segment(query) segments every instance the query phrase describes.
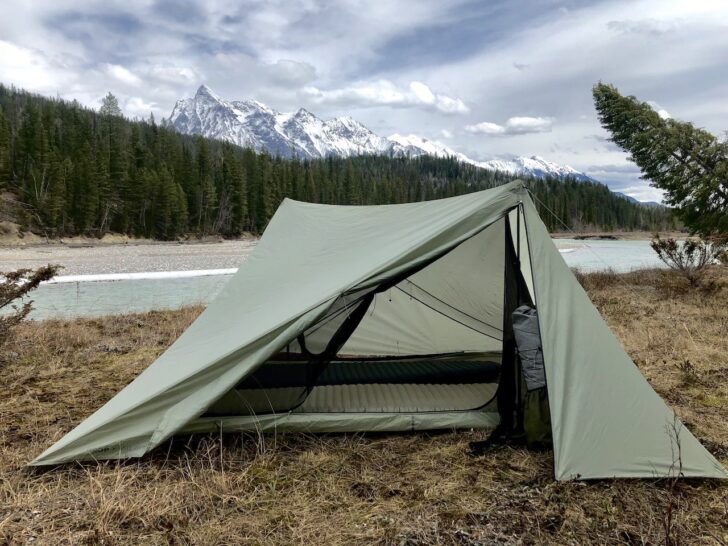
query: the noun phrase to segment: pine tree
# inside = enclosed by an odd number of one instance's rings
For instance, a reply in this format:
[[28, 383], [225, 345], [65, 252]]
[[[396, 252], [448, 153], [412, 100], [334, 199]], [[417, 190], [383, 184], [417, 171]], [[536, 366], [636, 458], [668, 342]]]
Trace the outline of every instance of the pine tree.
[[102, 236], [108, 229], [113, 216], [117, 212], [117, 201], [112, 191], [110, 172], [110, 153], [108, 147], [108, 142], [100, 133], [96, 140], [94, 150], [95, 154], [94, 161], [94, 178], [93, 183], [95, 196], [97, 203], [97, 216], [91, 226], [98, 236]]
[[180, 233], [186, 220], [186, 200], [180, 186], [174, 180], [166, 165], [162, 164], [159, 170], [150, 173], [149, 182], [154, 188], [154, 197], [152, 209], [154, 218], [152, 236], [157, 239], [172, 240]]
[[258, 172], [257, 179], [260, 187], [256, 204], [256, 226], [257, 231], [262, 232], [272, 216], [274, 211], [273, 204], [273, 184], [272, 167], [269, 156], [263, 155], [258, 162]]
[[12, 133], [10, 124], [0, 108], [0, 192], [4, 191], [10, 184], [12, 175], [11, 154]]
[[705, 237], [714, 236], [728, 240], [728, 143], [717, 138], [705, 130], [696, 128], [690, 123], [669, 119], [664, 119], [649, 105], [631, 96], [622, 96], [614, 86], [600, 83], [594, 86], [593, 93], [596, 107], [601, 123], [612, 134], [612, 140], [629, 153], [631, 158], [641, 169], [645, 178], [651, 181], [652, 185], [665, 191], [667, 202], [675, 207], [688, 228], [693, 232]]
[[173, 232], [169, 233], [169, 239], [184, 234], [187, 229], [188, 216], [187, 207], [187, 199], [183, 189], [179, 183], [174, 183], [174, 193], [171, 205], [171, 209]]
[[94, 228], [98, 207], [98, 195], [97, 172], [95, 158], [91, 146], [87, 141], [81, 151], [74, 179], [74, 188], [72, 200], [73, 206], [73, 222], [78, 234], [88, 234]]
[[53, 152], [50, 162], [49, 185], [46, 202], [41, 212], [46, 220], [47, 226], [52, 229], [54, 235], [63, 234], [66, 202], [67, 182], [72, 173], [72, 168], [70, 160], [62, 160], [58, 154]]
[[198, 224], [198, 231], [202, 234], [209, 234], [213, 233], [213, 224], [215, 220], [215, 215], [217, 204], [217, 194], [211, 174], [206, 174], [198, 192], [199, 209]]
[[228, 150], [228, 157], [231, 197], [232, 209], [231, 230], [231, 234], [237, 235], [249, 228], [248, 223], [248, 207], [247, 196], [248, 192], [245, 172], [239, 160], [235, 157], [230, 148]]
[[111, 92], [107, 92], [109, 93], [102, 99], [102, 105], [99, 112], [102, 116], [122, 116], [122, 112], [119, 106], [118, 100]]

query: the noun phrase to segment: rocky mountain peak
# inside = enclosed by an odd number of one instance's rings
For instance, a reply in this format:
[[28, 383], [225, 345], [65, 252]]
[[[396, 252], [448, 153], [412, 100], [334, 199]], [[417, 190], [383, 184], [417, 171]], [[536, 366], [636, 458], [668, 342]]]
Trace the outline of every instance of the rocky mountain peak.
[[179, 132], [193, 134], [229, 141], [239, 145], [275, 155], [307, 159], [329, 157], [345, 157], [364, 154], [381, 154], [407, 156], [430, 155], [442, 157], [454, 157], [460, 161], [486, 169], [539, 177], [551, 176], [561, 178], [568, 176], [590, 181], [588, 176], [568, 166], [559, 165], [536, 155], [509, 159], [482, 161], [475, 160], [439, 142], [411, 134], [406, 136], [394, 134], [387, 138], [378, 135], [350, 116], [344, 116], [324, 121], [303, 107], [292, 113], [281, 113], [258, 101], [250, 100], [226, 101], [205, 85], [201, 85], [193, 98], [184, 99], [177, 102], [170, 117], [170, 122]]

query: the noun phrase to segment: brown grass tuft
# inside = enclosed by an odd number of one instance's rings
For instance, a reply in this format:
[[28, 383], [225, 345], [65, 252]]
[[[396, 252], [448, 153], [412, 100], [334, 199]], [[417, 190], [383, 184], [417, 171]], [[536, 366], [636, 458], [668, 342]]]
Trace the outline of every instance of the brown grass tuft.
[[[162, 544], [500, 544], [665, 543], [664, 511], [675, 505], [671, 532], [684, 543], [721, 544], [728, 542], [728, 486], [711, 481], [685, 480], [672, 487], [668, 482], [651, 480], [554, 483], [551, 454], [504, 447], [475, 460], [465, 456], [467, 442], [482, 435], [470, 433], [363, 435], [198, 436], [178, 438], [140, 460], [70, 465], [48, 470], [29, 470], [24, 465], [118, 391], [161, 353], [199, 313], [199, 307], [176, 311], [20, 325], [16, 339], [0, 351], [0, 455], [0, 544]], [[708, 295], [698, 290], [686, 290], [670, 272], [644, 271], [621, 275], [612, 273], [580, 275], [582, 284], [645, 376], [722, 463], [728, 464], [728, 321], [725, 291]], [[726, 270], [715, 270], [715, 283], [727, 283]]]

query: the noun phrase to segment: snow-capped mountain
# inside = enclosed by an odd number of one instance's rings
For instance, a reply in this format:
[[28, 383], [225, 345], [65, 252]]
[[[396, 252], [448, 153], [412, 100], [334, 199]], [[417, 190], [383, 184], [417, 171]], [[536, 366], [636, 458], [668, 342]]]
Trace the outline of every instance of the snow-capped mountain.
[[564, 178], [569, 177], [584, 181], [589, 181], [593, 180], [587, 175], [567, 165], [560, 165], [545, 159], [539, 156], [534, 155], [529, 157], [519, 157], [509, 160], [493, 160], [479, 163], [483, 167], [515, 174], [528, 174], [539, 178], [550, 177]]
[[280, 113], [255, 100], [228, 101], [219, 97], [208, 86], [202, 85], [194, 97], [177, 101], [169, 120], [179, 132], [224, 140], [246, 147], [284, 157], [319, 158], [330, 156], [348, 156], [372, 153], [385, 153], [388, 149], [389, 143], [387, 139], [378, 136], [361, 124], [349, 117], [342, 117], [324, 121], [302, 108], [293, 113]]
[[587, 175], [567, 166], [559, 165], [536, 156], [505, 160], [477, 161], [441, 143], [414, 135], [404, 136], [395, 134], [385, 138], [374, 133], [349, 116], [323, 120], [303, 108], [293, 113], [280, 113], [259, 102], [252, 100], [228, 101], [216, 95], [209, 87], [202, 85], [193, 97], [177, 101], [170, 117], [171, 124], [180, 132], [224, 140], [246, 147], [284, 157], [321, 158], [330, 156], [343, 157], [366, 154], [380, 154], [416, 157], [422, 155], [445, 157], [452, 156], [463, 162], [486, 169], [539, 177], [555, 176], [559, 178], [572, 177], [582, 180], [592, 180]]
[[415, 135], [403, 136], [395, 134], [390, 136], [389, 140], [400, 146], [403, 152], [408, 153], [413, 156], [425, 154], [441, 157], [454, 157], [460, 161], [490, 170], [495, 170], [512, 174], [530, 175], [541, 178], [548, 177], [566, 178], [571, 177], [578, 180], [589, 181], [594, 180], [587, 175], [569, 166], [560, 165], [535, 155], [528, 157], [524, 156], [506, 160], [500, 159], [485, 161], [477, 161], [438, 142], [429, 140]]

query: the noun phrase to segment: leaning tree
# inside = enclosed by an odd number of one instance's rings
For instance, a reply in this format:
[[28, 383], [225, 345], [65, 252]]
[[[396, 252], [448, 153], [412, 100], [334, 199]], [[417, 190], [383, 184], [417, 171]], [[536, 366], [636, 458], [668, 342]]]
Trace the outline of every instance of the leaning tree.
[[691, 123], [664, 118], [649, 105], [632, 96], [622, 96], [615, 86], [601, 83], [594, 85], [593, 95], [600, 122], [611, 134], [611, 139], [627, 152], [653, 186], [664, 190], [667, 203], [672, 206], [691, 232], [707, 239], [722, 241], [728, 240], [728, 142], [719, 139], [707, 131], [696, 127]]

